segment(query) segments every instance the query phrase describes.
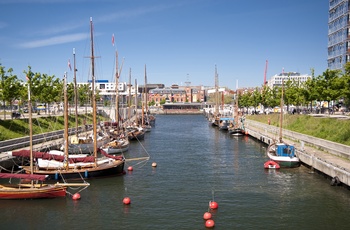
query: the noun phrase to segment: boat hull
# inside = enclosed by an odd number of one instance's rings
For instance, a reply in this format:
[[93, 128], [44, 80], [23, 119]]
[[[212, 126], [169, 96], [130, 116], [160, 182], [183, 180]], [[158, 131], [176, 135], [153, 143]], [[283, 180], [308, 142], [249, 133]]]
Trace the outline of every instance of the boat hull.
[[33, 188], [27, 187], [24, 185], [20, 185], [22, 186], [1, 186], [0, 189], [0, 199], [37, 199], [50, 198], [65, 197], [66, 195], [66, 188], [62, 187], [58, 187], [53, 185], [49, 185], [41, 187], [35, 187]]
[[282, 167], [290, 167], [288, 168], [298, 167], [300, 166], [300, 162], [299, 158], [295, 157], [289, 157], [279, 156], [275, 156], [271, 154], [268, 153], [268, 157], [272, 160], [279, 164], [281, 168]]
[[[51, 180], [60, 181], [65, 180], [84, 179], [88, 179], [113, 176], [121, 175], [125, 173], [124, 168], [124, 161], [113, 161], [94, 167], [71, 168], [67, 170], [65, 169], [53, 169], [49, 168], [45, 169], [35, 169], [33, 173], [41, 175], [48, 175], [47, 180]], [[22, 168], [28, 173], [31, 172], [25, 167]]]
[[130, 146], [127, 146], [123, 147], [113, 147], [103, 148], [104, 151], [108, 154], [124, 153], [124, 152], [128, 151], [129, 147]]
[[244, 134], [246, 132], [244, 130], [239, 128], [234, 128], [236, 129], [228, 129], [229, 134], [231, 135], [240, 136]]

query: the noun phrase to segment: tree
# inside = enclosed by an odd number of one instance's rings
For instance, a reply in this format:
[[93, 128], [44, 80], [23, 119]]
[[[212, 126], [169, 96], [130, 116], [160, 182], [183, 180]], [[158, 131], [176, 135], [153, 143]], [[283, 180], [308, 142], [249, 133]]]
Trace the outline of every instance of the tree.
[[333, 100], [337, 100], [340, 98], [341, 94], [341, 80], [339, 76], [341, 71], [337, 70], [331, 70], [327, 69], [324, 73], [317, 78], [318, 82], [317, 88], [319, 93], [320, 93], [320, 97], [319, 100], [322, 101], [327, 101], [328, 103], [328, 109], [329, 107], [329, 102]]
[[[18, 82], [17, 76], [12, 74], [13, 70], [12, 68], [11, 68], [6, 71], [5, 72], [5, 67], [3, 67], [0, 62], [0, 76], [1, 80], [0, 85], [0, 98], [3, 103], [4, 115], [4, 119], [6, 119], [5, 109], [5, 105], [8, 104], [11, 106], [11, 111], [12, 109], [13, 101], [17, 99], [20, 99], [21, 91], [21, 85], [19, 80]], [[9, 75], [5, 74], [8, 73]]]

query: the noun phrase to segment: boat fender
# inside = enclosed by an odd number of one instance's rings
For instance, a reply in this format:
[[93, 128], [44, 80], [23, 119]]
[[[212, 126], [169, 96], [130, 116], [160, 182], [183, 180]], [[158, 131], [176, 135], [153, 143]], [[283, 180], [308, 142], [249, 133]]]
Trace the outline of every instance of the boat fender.
[[57, 171], [55, 174], [55, 178], [54, 176], [55, 180], [58, 180], [59, 175], [58, 175]]
[[88, 173], [87, 169], [84, 173], [84, 177], [87, 178], [88, 177]]

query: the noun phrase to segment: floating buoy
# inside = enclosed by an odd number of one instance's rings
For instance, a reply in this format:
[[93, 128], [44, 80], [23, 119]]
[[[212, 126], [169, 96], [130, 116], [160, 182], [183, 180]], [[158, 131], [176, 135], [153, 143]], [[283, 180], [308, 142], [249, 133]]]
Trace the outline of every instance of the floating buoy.
[[125, 197], [123, 200], [123, 202], [125, 205], [129, 205], [131, 202], [130, 198], [129, 197]]
[[152, 167], [157, 167], [157, 163], [155, 162], [153, 162], [152, 165]]
[[133, 167], [131, 166], [129, 166], [128, 169], [128, 171], [133, 171]]
[[72, 197], [73, 200], [79, 200], [81, 197], [79, 193], [75, 193]]
[[203, 216], [204, 221], [205, 220], [208, 220], [212, 218], [212, 214], [209, 212], [205, 212]]
[[210, 219], [205, 222], [205, 227], [209, 228], [213, 228], [215, 225], [215, 224], [214, 220]]
[[245, 131], [245, 135], [248, 135], [248, 131]]
[[217, 209], [218, 207], [218, 203], [214, 201], [210, 201], [209, 204], [209, 208], [212, 209]]

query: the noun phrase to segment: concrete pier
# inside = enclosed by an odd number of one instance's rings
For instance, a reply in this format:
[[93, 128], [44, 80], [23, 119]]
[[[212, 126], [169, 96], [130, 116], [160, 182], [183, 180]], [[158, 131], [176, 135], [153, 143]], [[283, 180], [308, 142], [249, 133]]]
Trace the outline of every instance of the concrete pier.
[[[340, 182], [347, 186], [350, 186], [350, 146], [345, 145], [306, 135], [283, 129], [283, 140], [290, 144], [294, 145], [296, 149], [296, 153], [302, 163], [308, 167], [321, 173], [328, 176], [332, 181], [332, 183], [336, 183]], [[249, 135], [267, 144], [271, 143], [273, 139], [278, 139], [279, 133], [279, 127], [269, 125], [246, 119], [244, 124]]]

